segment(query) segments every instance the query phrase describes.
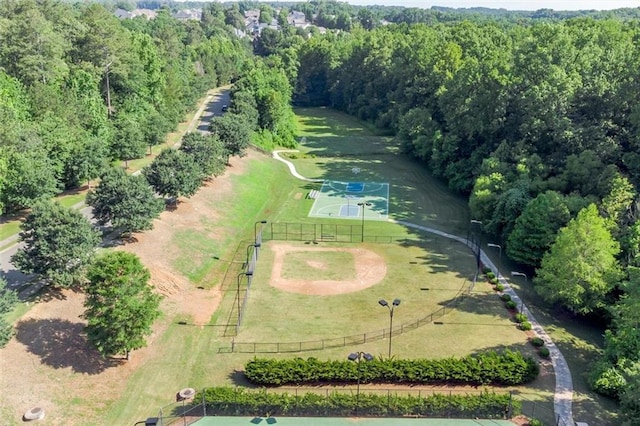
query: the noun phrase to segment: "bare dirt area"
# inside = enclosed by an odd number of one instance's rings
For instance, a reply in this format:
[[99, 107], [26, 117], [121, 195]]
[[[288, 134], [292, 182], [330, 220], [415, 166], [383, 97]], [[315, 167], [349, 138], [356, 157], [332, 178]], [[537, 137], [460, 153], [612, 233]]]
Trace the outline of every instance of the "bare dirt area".
[[[42, 407], [45, 411], [46, 424], [66, 425], [85, 424], [100, 424], [96, 417], [111, 402], [119, 398], [119, 390], [134, 371], [154, 354], [155, 345], [165, 326], [156, 323], [153, 334], [148, 339], [148, 347], [133, 352], [131, 360], [105, 359], [87, 343], [84, 331], [85, 321], [82, 317], [84, 296], [80, 291], [64, 290], [44, 295], [16, 325], [16, 335], [0, 353], [0, 384], [3, 390], [0, 396], [4, 424], [20, 424], [24, 413], [33, 407]], [[200, 189], [196, 195], [179, 203], [174, 211], [166, 211], [154, 223], [154, 229], [134, 236], [133, 241], [117, 248], [137, 254], [151, 273], [151, 283], [164, 297], [162, 308], [168, 318], [178, 315], [186, 316], [196, 325], [208, 324], [221, 299], [221, 294], [217, 289], [209, 290], [199, 289], [171, 267], [172, 261], [178, 253], [171, 247], [172, 235], [177, 230], [196, 226], [202, 216], [215, 217], [216, 211], [211, 206], [211, 199], [232, 195], [229, 177], [243, 172], [249, 160], [260, 154], [250, 151], [246, 157], [230, 159], [231, 164], [224, 175], [216, 178]]]
[[[383, 258], [370, 250], [359, 248], [314, 247], [304, 246], [299, 246], [283, 243], [272, 243], [268, 245], [275, 255], [271, 274], [270, 285], [281, 290], [310, 295], [326, 295], [341, 294], [358, 291], [373, 286], [379, 282], [386, 276], [387, 270], [386, 264]], [[294, 252], [308, 252], [315, 253], [323, 251], [339, 251], [351, 253], [354, 257], [356, 278], [351, 280], [318, 280], [288, 279], [283, 277], [282, 271], [287, 254]], [[306, 262], [311, 268], [326, 269], [322, 261], [310, 260]]]

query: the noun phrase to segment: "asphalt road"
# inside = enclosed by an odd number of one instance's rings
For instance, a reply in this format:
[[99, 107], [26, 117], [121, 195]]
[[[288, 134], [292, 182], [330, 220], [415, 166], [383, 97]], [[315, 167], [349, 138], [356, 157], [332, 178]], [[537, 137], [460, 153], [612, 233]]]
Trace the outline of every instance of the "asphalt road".
[[[24, 274], [15, 268], [11, 262], [11, 258], [17, 251], [20, 247], [16, 236], [12, 236], [4, 240], [0, 241], [0, 247], [8, 246], [7, 243], [16, 242], [0, 252], [0, 275], [6, 279], [9, 288], [14, 289], [26, 288], [19, 294], [23, 298], [27, 297], [39, 290], [41, 286], [36, 276]], [[187, 128], [186, 132], [191, 132], [195, 130], [205, 133], [208, 132], [208, 126], [212, 117], [222, 114], [222, 106], [229, 103], [229, 88], [224, 88], [219, 90], [213, 91], [207, 96]], [[93, 221], [91, 207], [84, 206], [82, 203], [75, 207], [80, 208], [81, 213]], [[33, 284], [26, 287], [27, 283]]]

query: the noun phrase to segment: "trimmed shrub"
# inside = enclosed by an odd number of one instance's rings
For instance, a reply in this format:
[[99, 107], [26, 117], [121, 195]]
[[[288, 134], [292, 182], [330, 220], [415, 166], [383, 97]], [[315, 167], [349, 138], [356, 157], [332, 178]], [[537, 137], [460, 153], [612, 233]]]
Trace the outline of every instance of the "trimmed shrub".
[[549, 358], [550, 354], [550, 352], [548, 348], [543, 346], [539, 348], [538, 353], [542, 358]]
[[243, 388], [217, 387], [206, 389], [195, 396], [192, 405], [205, 401], [207, 411], [222, 416], [268, 416], [277, 412], [279, 416], [338, 417], [350, 417], [357, 408], [359, 415], [375, 417], [407, 417], [466, 418], [502, 418], [509, 408], [514, 415], [521, 414], [521, 402], [512, 399], [508, 393], [499, 394], [486, 392], [474, 395], [458, 395], [436, 394], [425, 397], [394, 395], [381, 395], [362, 392], [358, 394], [333, 392], [329, 394], [303, 393], [293, 394], [278, 392], [269, 392], [265, 389], [257, 390]]
[[521, 313], [517, 313], [514, 315], [514, 319], [516, 322], [521, 324], [527, 321], [527, 317], [525, 314]]
[[545, 344], [543, 339], [539, 337], [534, 337], [530, 339], [530, 343], [535, 347], [541, 348]]
[[515, 302], [511, 300], [505, 302], [505, 307], [510, 310], [515, 310], [517, 306]]
[[494, 288], [495, 288], [496, 291], [503, 291], [504, 289], [504, 288], [503, 284], [499, 283], [497, 284], [496, 284]]
[[530, 323], [531, 322], [525, 321], [521, 323], [520, 322], [519, 328], [524, 331], [528, 331], [532, 329], [532, 324]]
[[404, 360], [400, 359], [375, 359], [369, 362], [357, 363], [349, 361], [320, 361], [314, 358], [303, 359], [299, 358], [281, 360], [271, 359], [255, 359], [245, 364], [245, 377], [255, 385], [266, 386], [299, 385], [311, 383], [356, 383], [359, 376], [362, 383], [419, 384], [437, 384], [442, 383], [480, 385], [516, 385], [526, 383], [536, 378], [539, 372], [539, 367], [536, 361], [530, 357], [524, 357], [521, 353], [508, 350], [500, 353], [491, 351], [462, 358], [447, 358], [431, 360], [423, 359]]
[[500, 298], [503, 302], [507, 302], [511, 300], [511, 296], [507, 294], [502, 294], [500, 297]]
[[492, 280], [492, 279], [496, 278], [495, 273], [490, 270], [489, 271], [485, 273], [485, 275], [488, 280]]
[[487, 267], [488, 266], [483, 266], [482, 271], [484, 275], [485, 273], [485, 275], [489, 273], [490, 272], [492, 272], [491, 268]]
[[491, 279], [490, 278], [489, 282], [494, 285], [496, 285], [500, 282], [499, 281], [497, 277], [495, 277]]

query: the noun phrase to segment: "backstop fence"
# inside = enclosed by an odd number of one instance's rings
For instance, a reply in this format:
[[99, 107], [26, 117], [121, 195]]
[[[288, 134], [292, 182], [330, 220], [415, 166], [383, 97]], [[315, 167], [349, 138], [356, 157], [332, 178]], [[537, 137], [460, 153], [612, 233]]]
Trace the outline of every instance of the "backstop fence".
[[264, 239], [269, 240], [313, 241], [320, 242], [343, 242], [347, 243], [364, 242], [383, 243], [402, 242], [411, 239], [406, 236], [397, 236], [371, 235], [365, 234], [365, 230], [364, 221], [360, 224], [322, 224], [312, 223], [270, 223], [265, 228], [262, 235]]

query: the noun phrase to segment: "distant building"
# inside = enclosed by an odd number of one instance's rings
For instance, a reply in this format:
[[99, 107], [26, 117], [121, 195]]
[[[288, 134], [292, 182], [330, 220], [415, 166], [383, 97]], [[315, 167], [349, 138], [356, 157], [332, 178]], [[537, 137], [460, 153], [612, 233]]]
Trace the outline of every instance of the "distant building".
[[130, 12], [119, 8], [115, 10], [114, 14], [117, 18], [122, 19], [131, 19], [135, 18], [139, 16], [143, 16], [149, 19], [154, 19], [157, 15], [155, 11], [148, 9], [136, 9]]
[[201, 20], [202, 14], [202, 9], [182, 9], [171, 15], [176, 19], [183, 20]]

